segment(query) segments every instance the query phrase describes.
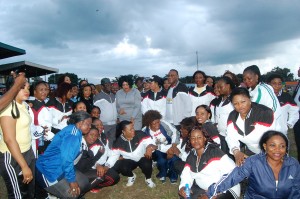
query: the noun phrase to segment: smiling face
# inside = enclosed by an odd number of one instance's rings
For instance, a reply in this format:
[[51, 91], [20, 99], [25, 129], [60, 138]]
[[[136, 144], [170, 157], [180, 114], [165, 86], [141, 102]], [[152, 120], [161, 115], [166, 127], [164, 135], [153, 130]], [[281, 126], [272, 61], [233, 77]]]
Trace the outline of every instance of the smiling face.
[[157, 120], [152, 121], [149, 126], [150, 129], [155, 132], [159, 130], [160, 128], [160, 119], [155, 119]]
[[267, 156], [267, 158], [273, 161], [281, 161], [284, 156], [287, 152], [287, 144], [284, 139], [280, 136], [279, 135], [275, 135], [273, 136], [267, 140], [267, 142], [263, 144], [263, 146]]
[[235, 95], [232, 100], [232, 103], [236, 111], [240, 114], [243, 119], [245, 119], [245, 118], [249, 112], [251, 108], [251, 101], [247, 96], [240, 94], [236, 95]]
[[89, 98], [91, 96], [92, 90], [90, 86], [85, 86], [83, 89], [83, 97], [85, 98]]
[[206, 144], [206, 138], [204, 136], [202, 131], [198, 129], [196, 129], [191, 131], [190, 140], [191, 145], [194, 149], [199, 150], [204, 149]]
[[30, 90], [30, 86], [28, 82], [26, 82], [24, 86], [18, 93], [15, 99], [16, 99], [17, 102], [21, 104], [21, 103], [29, 98], [30, 93], [29, 88]]
[[212, 78], [210, 77], [207, 78], [205, 83], [209, 86], [212, 87], [214, 82]]
[[196, 109], [196, 119], [198, 123], [203, 124], [210, 118], [211, 114], [204, 109], [206, 108], [200, 107]]
[[218, 86], [220, 95], [228, 96], [230, 93], [230, 85], [225, 83], [224, 81], [218, 81]]
[[71, 80], [70, 77], [66, 76], [65, 75], [64, 82], [67, 83], [71, 84]]

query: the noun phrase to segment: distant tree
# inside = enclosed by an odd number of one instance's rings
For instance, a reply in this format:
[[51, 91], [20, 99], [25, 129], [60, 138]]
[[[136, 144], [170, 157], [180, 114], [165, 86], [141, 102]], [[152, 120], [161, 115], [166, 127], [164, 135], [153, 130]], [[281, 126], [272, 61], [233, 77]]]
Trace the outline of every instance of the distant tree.
[[48, 83], [52, 84], [56, 84], [58, 79], [62, 76], [64, 75], [68, 75], [66, 76], [70, 77], [72, 83], [78, 84], [78, 83], [80, 79], [76, 74], [72, 73], [63, 73], [59, 74], [53, 74], [48, 77]]
[[282, 76], [284, 81], [286, 82], [287, 81], [294, 81], [294, 74], [290, 72], [290, 69], [286, 68], [281, 68], [277, 66], [278, 67], [273, 68], [271, 71], [266, 73], [267, 74], [262, 75], [262, 81], [266, 81], [270, 75], [274, 74], [278, 74]]

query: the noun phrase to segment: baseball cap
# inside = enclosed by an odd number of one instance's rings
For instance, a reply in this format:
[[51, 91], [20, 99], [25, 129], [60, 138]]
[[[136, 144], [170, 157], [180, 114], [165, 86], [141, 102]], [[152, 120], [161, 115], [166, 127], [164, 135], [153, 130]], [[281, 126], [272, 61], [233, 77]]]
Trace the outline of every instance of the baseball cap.
[[157, 84], [161, 86], [162, 84], [162, 78], [160, 78], [160, 77], [156, 75], [152, 75], [149, 80], [150, 82], [154, 82], [152, 81], [159, 83]]
[[107, 83], [111, 83], [110, 79], [106, 78], [102, 78], [104, 79], [101, 79], [101, 84], [103, 85]]

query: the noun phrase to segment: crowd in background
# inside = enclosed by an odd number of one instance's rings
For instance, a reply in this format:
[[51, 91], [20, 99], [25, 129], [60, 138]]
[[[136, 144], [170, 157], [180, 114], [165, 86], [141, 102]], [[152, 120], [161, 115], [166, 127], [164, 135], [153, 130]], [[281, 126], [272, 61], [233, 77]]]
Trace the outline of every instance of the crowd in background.
[[[262, 82], [260, 70], [255, 64], [244, 69], [242, 83], [233, 72], [227, 71], [216, 81], [199, 70], [193, 73], [194, 86], [190, 87], [179, 81], [179, 72], [175, 69], [170, 70], [166, 78], [153, 75], [147, 78], [140, 77], [134, 80], [129, 76], [121, 76], [116, 83], [107, 78], [101, 78], [101, 89], [83, 79], [78, 84], [65, 74], [57, 80], [57, 89], [51, 94], [49, 84], [44, 81], [35, 82], [30, 86], [23, 73], [12, 75], [12, 79], [7, 84], [7, 93], [0, 98], [0, 173], [5, 182], [9, 198], [82, 198], [86, 192], [96, 193], [105, 187], [117, 184], [121, 175], [128, 178], [126, 186], [133, 186], [136, 179], [135, 169], [139, 166], [145, 178], [145, 184], [150, 188], [155, 188], [156, 184], [152, 180], [153, 167], [157, 167], [158, 171], [155, 175], [163, 185], [169, 180], [171, 184], [179, 184], [179, 198], [239, 198], [242, 194], [246, 198], [300, 198], [300, 122], [299, 118], [300, 96], [299, 83], [293, 96], [283, 91], [283, 78], [277, 74], [271, 74], [266, 82]], [[288, 155], [289, 145], [287, 134], [289, 129], [293, 129], [298, 153], [298, 161]]]

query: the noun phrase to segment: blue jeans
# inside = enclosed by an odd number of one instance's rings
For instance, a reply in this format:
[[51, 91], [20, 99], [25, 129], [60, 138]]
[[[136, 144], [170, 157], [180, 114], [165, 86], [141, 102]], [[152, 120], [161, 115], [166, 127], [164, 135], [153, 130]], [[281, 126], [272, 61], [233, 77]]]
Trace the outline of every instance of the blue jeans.
[[168, 177], [173, 180], [177, 180], [177, 176], [178, 176], [175, 170], [174, 166], [174, 162], [178, 159], [180, 159], [176, 156], [172, 156], [174, 157], [170, 159], [167, 159], [167, 154], [157, 150], [152, 154], [154, 160], [157, 161], [157, 167], [159, 171], [159, 172], [157, 175], [158, 178], [165, 177], [169, 176]]

